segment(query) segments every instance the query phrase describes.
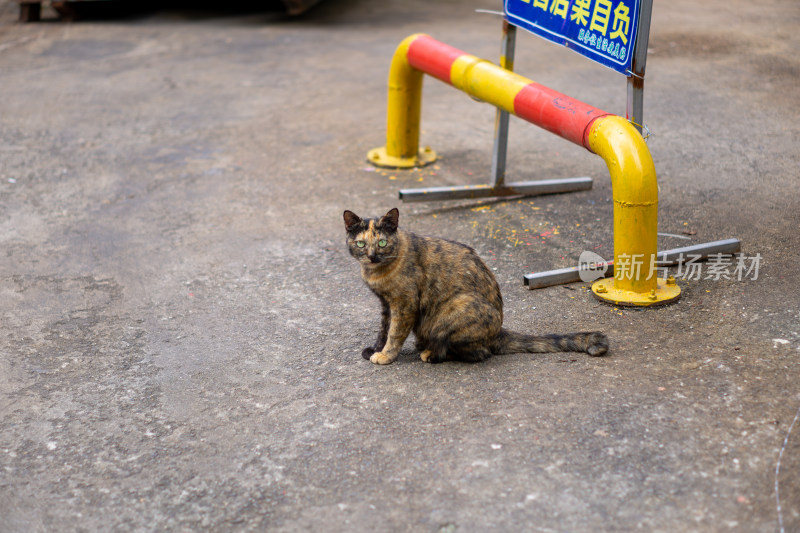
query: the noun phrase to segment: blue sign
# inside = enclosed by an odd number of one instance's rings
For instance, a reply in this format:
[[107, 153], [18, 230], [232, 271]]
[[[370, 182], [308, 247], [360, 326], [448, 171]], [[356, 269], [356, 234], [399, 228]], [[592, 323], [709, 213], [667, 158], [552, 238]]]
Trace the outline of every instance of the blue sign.
[[505, 0], [505, 16], [510, 23], [556, 43], [561, 44], [593, 60], [628, 76], [632, 61], [638, 23], [640, 0]]

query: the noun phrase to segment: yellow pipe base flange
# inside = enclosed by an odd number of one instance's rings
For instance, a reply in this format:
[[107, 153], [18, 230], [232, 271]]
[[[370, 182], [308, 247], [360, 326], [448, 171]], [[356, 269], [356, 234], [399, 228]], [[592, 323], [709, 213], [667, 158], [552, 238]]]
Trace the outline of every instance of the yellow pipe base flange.
[[368, 162], [377, 167], [392, 168], [406, 168], [423, 167], [436, 161], [438, 156], [434, 150], [426, 146], [424, 149], [419, 151], [415, 157], [401, 157], [389, 155], [385, 147], [377, 148], [369, 151], [367, 155]]
[[677, 301], [681, 295], [681, 290], [671, 275], [668, 279], [657, 278], [657, 287], [648, 293], [642, 293], [616, 288], [614, 278], [601, 279], [592, 284], [592, 291], [595, 297], [604, 302], [620, 306], [633, 306], [642, 307], [663, 305]]

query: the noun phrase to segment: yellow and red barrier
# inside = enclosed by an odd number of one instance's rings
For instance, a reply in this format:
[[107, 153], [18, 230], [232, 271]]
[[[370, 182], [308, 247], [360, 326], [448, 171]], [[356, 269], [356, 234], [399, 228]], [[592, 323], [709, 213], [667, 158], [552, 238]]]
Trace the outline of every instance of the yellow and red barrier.
[[409, 43], [407, 55], [409, 65], [429, 74], [486, 102], [492, 104], [577, 144], [583, 144], [587, 125], [596, 118], [610, 114], [583, 103], [480, 58], [465, 53], [425, 35], [419, 35]]
[[386, 145], [368, 152], [368, 160], [378, 166], [405, 168], [424, 165], [436, 160], [436, 153], [429, 148], [419, 150], [419, 133], [423, 74], [428, 74], [463, 91], [476, 98], [513, 114], [585, 148], [603, 158], [611, 175], [614, 203], [614, 265], [630, 264], [631, 268], [615, 267], [615, 279], [597, 281], [591, 289], [598, 298], [615, 304], [644, 306], [673, 301], [681, 295], [677, 285], [656, 277], [658, 189], [652, 157], [639, 132], [625, 119], [598, 109], [530, 80], [511, 71], [440, 42], [425, 34], [415, 34], [404, 39], [396, 49], [390, 69]]

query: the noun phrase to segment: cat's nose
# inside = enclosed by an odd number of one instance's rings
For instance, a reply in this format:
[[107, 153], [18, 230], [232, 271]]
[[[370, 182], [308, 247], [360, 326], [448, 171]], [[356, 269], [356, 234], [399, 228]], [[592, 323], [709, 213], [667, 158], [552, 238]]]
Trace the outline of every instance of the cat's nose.
[[371, 263], [378, 263], [382, 260], [377, 255], [373, 254], [369, 254], [368, 257]]

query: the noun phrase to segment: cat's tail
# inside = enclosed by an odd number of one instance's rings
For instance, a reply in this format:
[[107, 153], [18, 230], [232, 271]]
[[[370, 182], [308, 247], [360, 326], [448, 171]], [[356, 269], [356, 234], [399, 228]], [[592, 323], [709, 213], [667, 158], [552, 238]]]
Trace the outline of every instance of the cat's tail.
[[601, 356], [607, 354], [609, 347], [608, 339], [605, 334], [598, 332], [589, 332], [573, 333], [562, 335], [552, 334], [541, 336], [529, 335], [508, 330], [503, 328], [494, 340], [489, 350], [494, 354], [531, 353], [564, 352], [584, 352], [592, 356]]

